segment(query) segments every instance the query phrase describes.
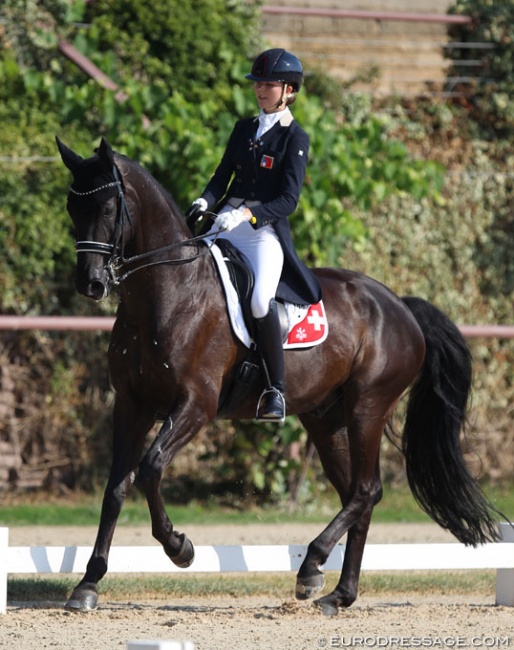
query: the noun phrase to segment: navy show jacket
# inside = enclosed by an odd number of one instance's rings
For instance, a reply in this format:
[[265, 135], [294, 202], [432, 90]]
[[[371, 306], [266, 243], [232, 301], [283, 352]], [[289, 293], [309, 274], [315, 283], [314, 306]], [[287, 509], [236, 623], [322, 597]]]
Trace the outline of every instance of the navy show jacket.
[[242, 119], [235, 124], [222, 158], [213, 176], [201, 196], [207, 201], [209, 210], [219, 208], [227, 202], [237, 208], [244, 201], [256, 220], [255, 228], [271, 225], [275, 230], [284, 252], [284, 266], [280, 283], [277, 292], [277, 297], [298, 304], [316, 304], [321, 298], [321, 288], [316, 277], [298, 258], [291, 236], [289, 217], [297, 207], [308, 161], [309, 138], [288, 110], [278, 122], [256, 142], [255, 136], [258, 125], [258, 117]]

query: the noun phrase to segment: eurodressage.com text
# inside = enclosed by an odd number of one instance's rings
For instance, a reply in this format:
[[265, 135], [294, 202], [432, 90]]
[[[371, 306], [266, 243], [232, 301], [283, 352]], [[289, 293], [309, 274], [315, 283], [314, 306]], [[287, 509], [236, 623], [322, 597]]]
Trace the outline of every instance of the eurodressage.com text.
[[481, 648], [499, 648], [514, 647], [514, 637], [502, 636], [474, 636], [470, 638], [457, 636], [437, 636], [433, 637], [423, 636], [337, 636], [327, 638], [323, 637], [318, 639], [318, 648], [350, 648], [354, 647], [367, 648]]

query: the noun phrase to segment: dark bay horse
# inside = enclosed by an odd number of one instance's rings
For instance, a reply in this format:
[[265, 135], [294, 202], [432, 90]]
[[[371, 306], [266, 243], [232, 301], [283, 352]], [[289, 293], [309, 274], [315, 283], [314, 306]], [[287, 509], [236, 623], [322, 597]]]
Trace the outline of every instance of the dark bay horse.
[[[223, 293], [211, 255], [192, 233], [169, 194], [137, 163], [116, 153], [103, 138], [97, 153], [86, 160], [57, 140], [62, 159], [73, 175], [67, 206], [75, 228], [77, 257], [76, 290], [95, 300], [103, 299], [116, 284], [120, 301], [108, 352], [110, 374], [116, 394], [113, 417], [113, 462], [104, 496], [97, 539], [85, 573], [65, 607], [82, 611], [97, 607], [97, 584], [107, 571], [109, 549], [124, 499], [135, 478], [147, 498], [154, 536], [174, 563], [183, 568], [193, 563], [194, 549], [187, 536], [176, 531], [167, 515], [160, 492], [161, 476], [174, 457], [208, 422], [219, 416], [220, 395], [231, 385], [236, 368], [247, 352], [231, 331]], [[467, 345], [455, 324], [433, 305], [419, 298], [399, 298], [383, 285], [363, 275], [345, 269], [317, 268], [330, 328], [328, 338], [316, 348], [286, 351], [287, 414], [297, 414], [317, 449], [326, 475], [340, 497], [342, 509], [310, 545], [297, 577], [296, 596], [304, 600], [321, 591], [324, 581], [320, 568], [344, 534], [348, 535], [341, 577], [335, 590], [315, 602], [329, 616], [356, 600], [362, 556], [373, 508], [382, 496], [379, 462], [381, 437], [402, 394], [410, 387], [402, 444], [409, 483], [418, 502], [431, 517], [465, 544], [474, 545], [498, 538], [494, 511], [465, 467], [459, 440], [471, 385], [471, 358]], [[263, 385], [259, 387], [222, 417], [252, 418]], [[156, 421], [164, 421], [150, 448], [144, 453], [145, 437]]]

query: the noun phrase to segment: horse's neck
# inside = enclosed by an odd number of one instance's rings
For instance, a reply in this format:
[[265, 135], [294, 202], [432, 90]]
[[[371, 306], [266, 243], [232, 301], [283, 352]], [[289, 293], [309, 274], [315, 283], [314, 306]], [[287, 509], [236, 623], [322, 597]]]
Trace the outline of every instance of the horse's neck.
[[[132, 188], [138, 197], [134, 203], [134, 235], [130, 248], [130, 256], [135, 257], [155, 251], [155, 254], [135, 262], [138, 268], [121, 286], [121, 297], [130, 320], [156, 324], [170, 321], [170, 316], [178, 310], [182, 312], [193, 308], [194, 298], [200, 278], [207, 278], [208, 282], [215, 279], [209, 264], [205, 260], [195, 259], [200, 251], [196, 246], [181, 245], [192, 237], [184, 219], [157, 185], [147, 185], [152, 180], [136, 175]], [[154, 263], [170, 260], [169, 264], [156, 264]]]
[[188, 238], [188, 231], [182, 216], [170, 205], [167, 199], [162, 193], [154, 192], [147, 200], [140, 202], [138, 223], [136, 227], [135, 238], [137, 254], [140, 254], [174, 244], [178, 245]]
[[158, 251], [167, 247], [176, 246], [167, 257], [175, 257], [181, 255], [181, 243], [186, 241], [188, 237], [187, 231], [181, 223], [178, 216], [171, 213], [165, 204], [152, 203], [152, 205], [145, 209], [140, 213], [139, 222], [135, 230], [134, 243], [134, 255], [142, 255], [156, 250], [159, 256]]
[[212, 261], [207, 258], [208, 253], [199, 258], [181, 264], [166, 264], [140, 269], [119, 286], [122, 306], [122, 312], [129, 323], [136, 328], [143, 339], [156, 341], [164, 334], [167, 339], [175, 328], [179, 330], [193, 329], [192, 324], [200, 315], [203, 310], [209, 310], [209, 302], [213, 285], [217, 280]]

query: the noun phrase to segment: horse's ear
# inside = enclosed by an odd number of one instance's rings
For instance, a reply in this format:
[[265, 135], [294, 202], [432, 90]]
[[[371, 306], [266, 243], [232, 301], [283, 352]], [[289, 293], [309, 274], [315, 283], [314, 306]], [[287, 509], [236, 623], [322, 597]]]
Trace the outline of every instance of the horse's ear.
[[108, 171], [111, 171], [114, 165], [114, 153], [110, 145], [104, 137], [102, 137], [98, 151], [98, 155], [100, 160], [105, 166]]
[[56, 140], [57, 146], [63, 162], [68, 169], [73, 173], [79, 166], [83, 159], [82, 157], [74, 152], [69, 148], [56, 136]]

